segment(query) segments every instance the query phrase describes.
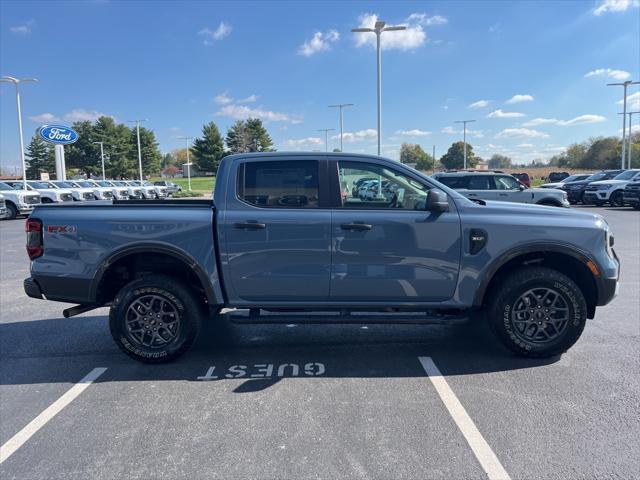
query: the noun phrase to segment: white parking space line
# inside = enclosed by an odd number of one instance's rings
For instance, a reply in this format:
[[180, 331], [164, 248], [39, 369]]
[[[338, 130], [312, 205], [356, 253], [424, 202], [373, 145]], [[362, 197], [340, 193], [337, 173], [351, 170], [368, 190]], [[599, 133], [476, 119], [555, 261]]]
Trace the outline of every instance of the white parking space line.
[[436, 365], [430, 357], [418, 357], [419, 360], [448, 411], [468, 443], [477, 459], [490, 480], [510, 480], [510, 477], [491, 448], [475, 425], [455, 394], [451, 389]]
[[0, 448], [0, 465], [23, 445], [32, 436], [63, 409], [68, 405], [99, 377], [108, 369], [101, 367], [94, 369], [59, 398], [4, 444]]

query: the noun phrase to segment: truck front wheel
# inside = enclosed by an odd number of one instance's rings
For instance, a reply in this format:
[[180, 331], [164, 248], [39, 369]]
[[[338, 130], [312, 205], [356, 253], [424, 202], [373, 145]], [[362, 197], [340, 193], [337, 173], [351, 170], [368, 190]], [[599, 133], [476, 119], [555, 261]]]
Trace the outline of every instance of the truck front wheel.
[[109, 316], [109, 323], [112, 336], [121, 350], [134, 359], [146, 363], [165, 363], [176, 359], [188, 350], [196, 340], [200, 327], [202, 310], [195, 296], [186, 288], [180, 285], [171, 277], [163, 275], [151, 275], [133, 281], [123, 287], [118, 293], [112, 303]]
[[569, 277], [555, 270], [544, 267], [531, 266], [519, 269], [507, 275], [496, 288], [489, 304], [489, 320], [493, 330], [505, 346], [519, 355], [531, 357], [550, 357], [564, 353], [578, 340], [584, 328], [587, 317], [587, 307], [583, 293]]

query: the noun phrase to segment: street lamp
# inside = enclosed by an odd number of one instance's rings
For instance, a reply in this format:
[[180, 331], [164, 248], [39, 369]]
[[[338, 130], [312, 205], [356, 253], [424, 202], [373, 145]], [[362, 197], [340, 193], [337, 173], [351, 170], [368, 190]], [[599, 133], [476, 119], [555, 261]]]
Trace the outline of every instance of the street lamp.
[[191, 193], [191, 179], [190, 168], [192, 164], [189, 160], [189, 140], [193, 140], [193, 137], [186, 136], [182, 136], [177, 138], [182, 139], [184, 139], [186, 148], [187, 163], [183, 164], [183, 166], [187, 166], [188, 180], [188, 188]]
[[625, 163], [625, 149], [626, 117], [626, 113], [627, 87], [630, 85], [639, 84], [640, 82], [634, 82], [630, 80], [620, 83], [611, 83], [606, 86], [623, 86], [623, 118], [622, 141], [621, 168], [624, 169]]
[[467, 166], [467, 161], [466, 140], [466, 124], [468, 123], [475, 122], [475, 120], [464, 120], [460, 121], [454, 121], [454, 123], [463, 123], [463, 136], [464, 148], [463, 152], [464, 158], [464, 165], [463, 169], [466, 170]]
[[381, 87], [381, 36], [382, 32], [391, 31], [397, 31], [406, 30], [406, 26], [386, 26], [386, 22], [382, 21], [376, 21], [374, 28], [355, 28], [350, 31], [356, 33], [361, 33], [368, 32], [376, 34], [377, 58], [377, 153], [379, 157], [381, 154], [381, 94], [382, 96]]
[[333, 131], [336, 129], [330, 128], [328, 129], [318, 129], [318, 131], [323, 132], [325, 132], [325, 152], [329, 151], [328, 150], [328, 133], [329, 131]]
[[24, 190], [27, 190], [26, 173], [26, 166], [24, 154], [24, 146], [22, 125], [21, 108], [19, 89], [19, 84], [25, 82], [38, 82], [36, 78], [19, 79], [9, 76], [3, 76], [0, 80], [0, 82], [6, 82], [15, 84], [18, 122], [19, 138], [20, 156], [23, 172], [23, 186]]
[[[640, 111], [635, 111], [633, 112], [626, 112], [627, 115], [629, 115], [629, 119], [628, 142], [628, 168], [631, 169], [632, 147], [632, 115], [636, 114], [640, 114]], [[619, 113], [620, 115], [624, 115], [624, 113]]]
[[145, 180], [143, 178], [142, 165], [141, 149], [140, 134], [140, 122], [145, 122], [149, 120], [147, 119], [140, 119], [136, 120], [132, 120], [128, 122], [131, 123], [136, 123], [137, 141], [138, 152], [139, 170], [140, 181], [141, 183]]
[[346, 104], [342, 104], [330, 105], [327, 107], [332, 108], [339, 108], [340, 114], [340, 151], [342, 154], [343, 150], [343, 108], [347, 107], [354, 106], [354, 104], [348, 103]]
[[105, 142], [91, 142], [94, 144], [99, 144], [100, 146], [101, 158], [102, 168], [103, 180], [105, 180], [105, 167], [104, 158], [103, 143]]

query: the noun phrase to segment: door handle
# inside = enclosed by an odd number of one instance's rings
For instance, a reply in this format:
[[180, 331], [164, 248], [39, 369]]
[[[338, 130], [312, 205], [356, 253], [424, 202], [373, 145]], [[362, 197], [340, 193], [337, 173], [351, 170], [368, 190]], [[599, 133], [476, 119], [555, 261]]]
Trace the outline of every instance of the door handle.
[[234, 228], [246, 230], [253, 230], [264, 229], [266, 228], [266, 224], [253, 221], [249, 221], [245, 222], [242, 222], [234, 223]]
[[370, 230], [372, 229], [372, 225], [368, 224], [358, 223], [350, 223], [348, 224], [343, 224], [339, 227], [344, 230], [359, 231], [363, 231]]

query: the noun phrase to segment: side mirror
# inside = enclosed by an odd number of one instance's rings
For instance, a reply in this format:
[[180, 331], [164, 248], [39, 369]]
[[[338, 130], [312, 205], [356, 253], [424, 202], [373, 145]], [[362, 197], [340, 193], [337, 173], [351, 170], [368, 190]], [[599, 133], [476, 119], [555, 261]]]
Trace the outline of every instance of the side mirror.
[[527, 188], [526, 185], [522, 184], [520, 184], [518, 188], [519, 188], [520, 191], [524, 191]]
[[436, 188], [433, 188], [428, 191], [427, 200], [427, 210], [434, 212], [445, 212], [449, 210], [448, 195], [444, 192]]

